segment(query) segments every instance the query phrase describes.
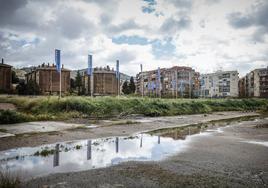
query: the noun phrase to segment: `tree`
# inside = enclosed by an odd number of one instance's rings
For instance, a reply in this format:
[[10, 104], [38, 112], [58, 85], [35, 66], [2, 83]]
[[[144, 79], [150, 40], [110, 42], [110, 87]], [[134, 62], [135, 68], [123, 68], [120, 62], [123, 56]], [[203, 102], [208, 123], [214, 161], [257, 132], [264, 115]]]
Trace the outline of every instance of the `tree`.
[[126, 80], [123, 84], [122, 88], [122, 92], [127, 95], [130, 94], [129, 85], [127, 81]]
[[27, 84], [23, 83], [25, 82], [20, 82], [17, 86], [16, 88], [19, 95], [39, 95], [41, 92], [39, 85], [34, 81], [33, 80], [29, 80]]
[[134, 82], [134, 78], [132, 76], [130, 79], [129, 87], [130, 93], [135, 93], [136, 87]]
[[72, 77], [70, 80], [70, 93], [74, 93], [73, 92], [75, 89], [75, 81]]
[[77, 74], [75, 80], [75, 85], [78, 89], [78, 94], [82, 93], [80, 92], [82, 85], [82, 77], [79, 71], [77, 71]]
[[14, 84], [19, 83], [19, 78], [17, 76], [15, 71], [12, 71], [12, 83]]
[[17, 93], [20, 95], [26, 95], [27, 93], [26, 88], [26, 84], [24, 82], [20, 82], [16, 87]]
[[29, 81], [26, 86], [27, 90], [26, 88], [27, 92], [27, 94], [30, 95], [38, 95], [42, 92], [40, 92], [40, 88], [38, 84], [34, 81], [33, 80], [29, 80]]

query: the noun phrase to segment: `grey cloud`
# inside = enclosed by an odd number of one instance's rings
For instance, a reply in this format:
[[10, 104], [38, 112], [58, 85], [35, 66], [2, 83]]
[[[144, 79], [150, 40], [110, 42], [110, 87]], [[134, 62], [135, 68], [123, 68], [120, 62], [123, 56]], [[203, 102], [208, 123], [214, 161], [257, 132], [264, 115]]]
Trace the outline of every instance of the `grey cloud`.
[[6, 18], [12, 17], [12, 16], [19, 8], [23, 7], [27, 4], [27, 0], [0, 0], [0, 23], [1, 23], [6, 20], [8, 19]]
[[97, 5], [102, 9], [103, 9], [105, 13], [110, 15], [112, 17], [114, 12], [116, 12], [118, 8], [119, 1], [117, 0], [81, 0], [88, 3], [93, 3]]
[[263, 27], [261, 27], [257, 29], [254, 33], [252, 37], [252, 39], [254, 43], [259, 42], [261, 43], [264, 42], [264, 36], [268, 34], [267, 28]]
[[31, 7], [28, 7], [28, 1], [24, 0], [1, 0], [0, 5], [0, 25], [2, 26], [6, 26], [12, 29], [17, 28], [24, 29], [28, 27], [34, 27], [38, 24], [38, 20], [35, 18], [39, 18], [41, 22], [42, 15], [43, 14], [39, 13]]
[[140, 29], [141, 27], [141, 26], [137, 24], [134, 20], [128, 20], [118, 25], [108, 25], [106, 28], [106, 32], [108, 33], [117, 34], [123, 31], [125, 31], [133, 29]]
[[110, 5], [116, 3], [116, 1], [114, 0], [81, 0], [88, 3], [95, 3], [101, 6], [109, 4]]
[[202, 28], [205, 28], [206, 27], [206, 23], [204, 19], [203, 19], [199, 22], [199, 26]]
[[1, 57], [5, 57], [8, 52], [8, 48], [10, 47], [10, 42], [3, 32], [0, 32], [0, 42], [1, 40], [0, 47], [0, 55]]
[[220, 2], [222, 0], [205, 0], [205, 1], [208, 5], [212, 5]]
[[106, 14], [102, 14], [100, 17], [100, 23], [104, 25], [109, 25], [111, 23], [112, 19], [112, 17], [110, 15]]
[[78, 38], [82, 35], [81, 34], [86, 32], [88, 34], [94, 34], [96, 30], [95, 24], [89, 20], [86, 19], [81, 12], [78, 12], [78, 11], [71, 8], [69, 8], [62, 11], [58, 16], [57, 14], [57, 19], [54, 25], [66, 38], [73, 39]]
[[254, 19], [250, 16], [245, 16], [241, 13], [240, 12], [237, 12], [230, 14], [228, 17], [229, 22], [232, 27], [237, 28], [246, 28], [252, 26], [254, 23]]
[[160, 28], [160, 31], [163, 33], [169, 34], [173, 34], [180, 30], [182, 30], [188, 28], [191, 24], [191, 19], [188, 17], [185, 17], [181, 18], [178, 20], [176, 20], [172, 18], [170, 18], [166, 19]]
[[128, 64], [130, 62], [136, 59], [136, 57], [134, 53], [126, 50], [122, 50], [122, 51], [117, 52], [111, 55], [107, 58], [107, 62], [108, 61], [112, 62], [118, 59], [120, 62], [120, 63], [124, 64]]
[[240, 12], [235, 12], [227, 16], [230, 25], [234, 28], [239, 29], [251, 27], [256, 27], [257, 29], [253, 36], [253, 40], [257, 41], [258, 42], [264, 42], [264, 36], [268, 34], [268, 3], [267, 1], [263, 1], [254, 7], [251, 8], [253, 9], [249, 12], [244, 14]]
[[176, 8], [191, 8], [192, 6], [192, 1], [190, 0], [169, 0], [169, 2], [173, 4]]

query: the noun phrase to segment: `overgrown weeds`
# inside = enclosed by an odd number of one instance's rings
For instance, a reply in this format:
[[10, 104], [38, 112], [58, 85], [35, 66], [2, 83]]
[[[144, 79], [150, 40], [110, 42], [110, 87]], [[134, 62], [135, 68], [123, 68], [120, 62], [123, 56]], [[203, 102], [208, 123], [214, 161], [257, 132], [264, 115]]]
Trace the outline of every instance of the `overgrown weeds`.
[[97, 119], [102, 118], [110, 118], [120, 116], [125, 116], [131, 114], [139, 114], [147, 116], [166, 116], [190, 114], [205, 113], [209, 113], [217, 111], [246, 111], [261, 110], [265, 109], [267, 112], [268, 100], [264, 99], [184, 99], [156, 99], [132, 97], [128, 98], [122, 97], [118, 98], [114, 97], [96, 97], [96, 98], [72, 96], [63, 98], [59, 100], [57, 97], [47, 97], [43, 96], [39, 97], [19, 97], [13, 96], [8, 98], [0, 97], [0, 102], [7, 102], [16, 105], [18, 111], [16, 112], [5, 111], [0, 113], [0, 123], [12, 123], [37, 120], [64, 120], [72, 118], [93, 118]]

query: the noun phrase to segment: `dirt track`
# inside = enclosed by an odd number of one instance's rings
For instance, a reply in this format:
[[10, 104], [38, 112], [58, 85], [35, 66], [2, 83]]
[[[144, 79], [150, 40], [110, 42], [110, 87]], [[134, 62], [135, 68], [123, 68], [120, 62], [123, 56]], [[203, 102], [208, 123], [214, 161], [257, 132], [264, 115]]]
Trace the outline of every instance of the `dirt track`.
[[[7, 129], [3, 134], [11, 133], [16, 135], [16, 130], [18, 130], [18, 133], [24, 132], [24, 134], [4, 138], [0, 138], [0, 151], [18, 147], [27, 147], [53, 143], [72, 140], [89, 139], [99, 138], [103, 137], [120, 136], [127, 136], [139, 132], [170, 127], [176, 127], [185, 126], [191, 124], [195, 124], [208, 122], [214, 120], [226, 119], [240, 117], [244, 117], [253, 116], [258, 114], [251, 112], [246, 113], [240, 112], [217, 112], [219, 113], [177, 116], [163, 117], [155, 117], [151, 118], [145, 117], [131, 117], [126, 119], [113, 121], [111, 120], [101, 120], [95, 123], [96, 128], [85, 128], [85, 126], [90, 125], [88, 120], [84, 121], [80, 128], [69, 130], [65, 130], [68, 129], [75, 123], [79, 122], [79, 120], [74, 120], [65, 126], [60, 126], [64, 128], [58, 128], [58, 131], [48, 132], [43, 132], [42, 127], [47, 127], [50, 125], [46, 122], [38, 122], [36, 126], [29, 126], [30, 130], [33, 127], [36, 132], [25, 133], [27, 128], [24, 128], [27, 123], [8, 125], [1, 126]], [[125, 124], [121, 122], [125, 122], [129, 121], [138, 122], [135, 124]], [[6, 128], [10, 126], [11, 132], [8, 132], [9, 128]], [[51, 130], [54, 130], [55, 126], [52, 126]], [[37, 125], [41, 126], [38, 130]], [[60, 122], [57, 124], [65, 124]], [[42, 133], [38, 132], [40, 129]], [[43, 130], [49, 129], [47, 128]], [[18, 128], [11, 128], [16, 127]]]

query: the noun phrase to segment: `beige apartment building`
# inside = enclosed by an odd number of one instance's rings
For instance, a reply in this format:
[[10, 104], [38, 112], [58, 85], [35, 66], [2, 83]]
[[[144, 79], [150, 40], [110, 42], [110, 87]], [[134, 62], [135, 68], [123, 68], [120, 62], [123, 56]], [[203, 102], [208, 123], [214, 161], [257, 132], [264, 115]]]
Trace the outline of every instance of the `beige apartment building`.
[[144, 72], [137, 74], [136, 79], [136, 93], [146, 96], [159, 97], [197, 97], [198, 92], [199, 88], [199, 73], [193, 69], [189, 67], [174, 66], [170, 68], [160, 68], [160, 83], [158, 77], [158, 69]]
[[256, 69], [247, 74], [247, 75], [239, 80], [239, 91], [240, 97], [255, 97], [268, 98], [268, 67], [266, 68]]
[[[51, 65], [43, 63], [43, 64], [38, 66], [38, 67], [33, 68], [30, 72], [25, 75], [25, 79], [26, 83], [28, 83], [30, 79], [31, 80], [35, 81], [39, 86], [42, 93], [43, 94], [49, 94], [58, 93], [60, 90], [60, 74], [57, 72], [56, 67], [54, 64]], [[61, 89], [62, 93], [68, 93], [70, 89], [70, 70], [66, 69], [62, 66], [61, 73]]]
[[[115, 95], [117, 95], [119, 91], [120, 93], [121, 88], [121, 84], [119, 85], [118, 85], [120, 81], [116, 78], [116, 72], [112, 69], [111, 69], [107, 66], [108, 67], [104, 67], [94, 68], [93, 75], [93, 95], [96, 96]], [[85, 72], [84, 71], [82, 82], [82, 84], [85, 89], [85, 94], [90, 95], [91, 93], [91, 77]]]
[[215, 98], [220, 97], [238, 97], [239, 95], [238, 83], [239, 79], [237, 71], [216, 71], [218, 72], [207, 74], [202, 74], [200, 77], [200, 89], [199, 96], [202, 97], [211, 97]]

